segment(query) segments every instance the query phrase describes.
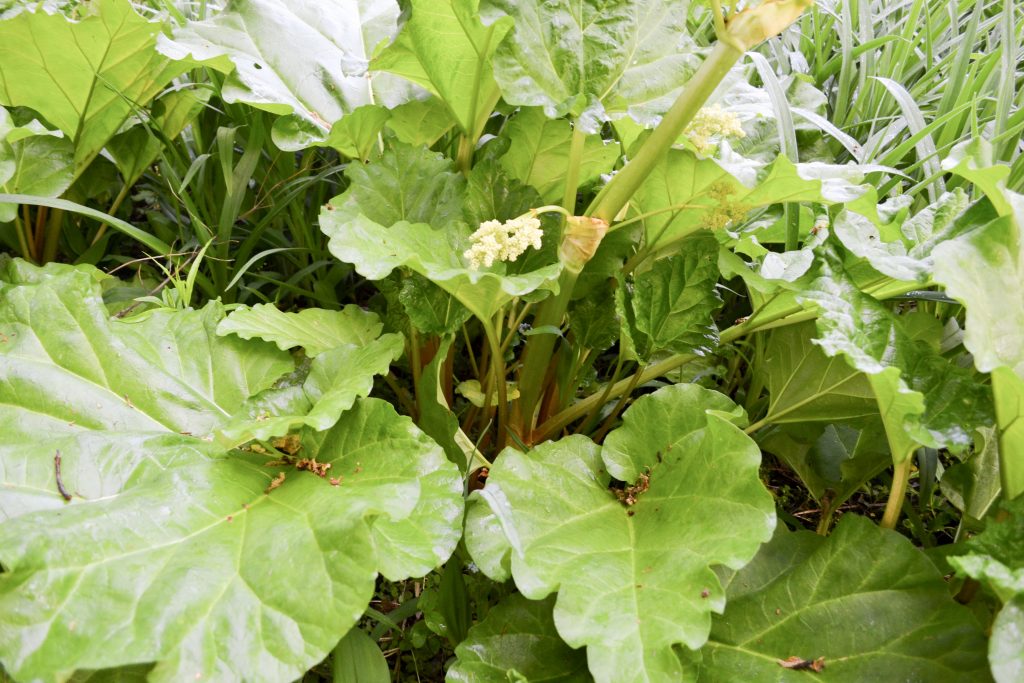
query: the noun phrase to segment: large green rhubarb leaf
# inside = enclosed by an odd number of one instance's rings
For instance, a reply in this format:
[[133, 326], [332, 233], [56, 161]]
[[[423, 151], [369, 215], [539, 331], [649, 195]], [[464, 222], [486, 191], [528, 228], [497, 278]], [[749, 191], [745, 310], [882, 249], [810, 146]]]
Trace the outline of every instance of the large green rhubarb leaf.
[[801, 325], [791, 325], [772, 332], [765, 351], [764, 361], [760, 366], [769, 397], [765, 421], [773, 424], [818, 421], [835, 422], [877, 415], [877, 405], [870, 385], [865, 375], [853, 369], [839, 358], [827, 356], [814, 342], [814, 324], [809, 322]]
[[826, 251], [821, 275], [801, 297], [803, 301], [816, 304], [820, 311], [817, 322], [820, 337], [815, 341], [828, 356], [843, 355], [852, 367], [867, 375], [884, 421], [894, 462], [901, 463], [919, 446], [964, 448], [972, 444], [972, 428], [990, 423], [991, 400], [986, 388], [978, 382], [973, 373], [947, 360], [926, 342], [914, 339], [904, 328], [902, 321], [875, 299], [861, 292], [848, 277], [835, 254]]
[[[791, 533], [780, 530], [749, 565], [725, 580], [728, 605], [724, 614], [714, 618], [710, 639], [701, 652], [702, 661], [693, 667], [700, 682], [829, 680], [844, 683], [859, 683], [866, 680], [967, 682], [987, 680], [984, 633], [970, 611], [952, 600], [948, 587], [932, 563], [902, 535], [880, 529], [864, 518], [846, 515], [828, 538], [808, 532]], [[809, 669], [813, 663], [824, 667], [820, 674], [786, 668], [792, 657]]]
[[[104, 496], [119, 489], [148, 452], [179, 449], [204, 451], [213, 439], [230, 446], [251, 439], [285, 435], [289, 429], [306, 423], [325, 430], [359, 397], [370, 392], [373, 374], [383, 372], [402, 347], [400, 337], [391, 334], [363, 345], [341, 345], [318, 357], [309, 368], [297, 368], [291, 356], [268, 342], [218, 336], [215, 331], [223, 317], [223, 307], [213, 302], [200, 311], [157, 312], [142, 322], [110, 321], [102, 301], [97, 271], [56, 265], [40, 269], [9, 260], [0, 274], [0, 401], [8, 407], [0, 413], [0, 467], [5, 485], [0, 488], [0, 509], [7, 518], [35, 509], [61, 505], [54, 479], [53, 451], [62, 450], [66, 470], [78, 487], [67, 490], [88, 500]], [[33, 457], [40, 433], [51, 439], [47, 458]], [[110, 453], [106, 460], [95, 460], [99, 451]]]
[[[526, 454], [507, 448], [498, 458], [482, 494], [511, 546], [511, 572], [519, 589], [527, 598], [540, 599], [558, 591], [554, 619], [559, 635], [572, 647], [586, 646], [590, 671], [598, 681], [679, 681], [683, 665], [672, 646], [682, 643], [696, 650], [707, 640], [711, 612], [724, 609], [724, 594], [711, 565], [739, 568], [752, 558], [760, 544], [769, 538], [776, 519], [771, 499], [758, 478], [760, 454], [755, 444], [732, 423], [743, 415], [725, 396], [693, 385], [674, 385], [637, 400], [624, 416], [623, 426], [609, 434], [603, 448], [580, 436], [542, 444]], [[488, 528], [486, 515], [466, 530], [469, 535]], [[610, 489], [613, 478], [629, 485]]]
[[[0, 527], [4, 573], [0, 582], [0, 657], [10, 674], [28, 681], [79, 668], [99, 668], [140, 661], [158, 661], [150, 681], [213, 680], [285, 680], [295, 678], [325, 656], [362, 613], [373, 592], [377, 565], [391, 565], [390, 579], [422, 572], [423, 564], [395, 553], [429, 556], [429, 568], [443, 561], [458, 539], [462, 480], [437, 446], [384, 402], [368, 399], [357, 405], [305, 455], [327, 465], [333, 483], [310, 472], [269, 470], [254, 457], [236, 453], [214, 458], [182, 447], [195, 438], [179, 437], [179, 448], [150, 452], [121, 489], [100, 500], [20, 517]], [[48, 449], [36, 448], [37, 456], [50, 461]], [[99, 461], [117, 454], [100, 451], [95, 456]], [[286, 477], [276, 488], [270, 483], [283, 473]], [[390, 539], [401, 534], [402, 547]]]
[[572, 649], [559, 638], [552, 616], [554, 598], [533, 602], [516, 593], [490, 610], [484, 620], [470, 629], [468, 637], [458, 645], [455, 651], [457, 661], [448, 671], [446, 680], [455, 683], [507, 683], [511, 680], [546, 681], [561, 683], [586, 683], [592, 680], [587, 671], [586, 657], [583, 651]]
[[42, 10], [22, 12], [0, 23], [0, 104], [31, 107], [60, 129], [75, 143], [74, 162], [76, 175], [94, 158], [128, 118], [153, 98], [183, 67], [170, 62], [154, 50], [161, 24], [146, 21], [136, 13], [128, 0], [98, 0], [82, 20], [72, 21], [59, 14], [49, 14]]
[[[424, 573], [447, 559], [461, 532], [462, 482], [457, 469], [430, 438], [383, 401], [350, 399], [326, 432], [300, 431], [280, 446], [299, 453], [268, 468], [268, 456], [228, 450], [213, 439], [233, 411], [256, 396], [285, 389], [295, 364], [290, 355], [268, 342], [215, 334], [224, 310], [214, 303], [199, 311], [157, 312], [141, 322], [110, 321], [102, 302], [99, 271], [55, 265], [39, 269], [15, 261], [4, 264], [0, 298], [0, 438], [0, 565], [0, 663], [20, 680], [61, 679], [76, 669], [101, 669], [139, 662], [156, 662], [150, 681], [294, 679], [324, 657], [360, 616], [373, 592], [376, 571], [395, 580]], [[336, 352], [371, 348], [385, 337], [360, 347], [339, 346], [318, 356], [314, 363]], [[321, 372], [358, 373], [360, 369], [335, 364]], [[305, 384], [324, 382], [311, 367]]]
[[499, 96], [498, 87], [491, 72], [490, 58], [510, 26], [511, 20], [503, 20], [488, 26], [483, 25], [477, 15], [478, 0], [413, 0], [410, 4], [411, 14], [394, 42], [374, 58], [371, 68], [397, 74], [425, 88], [443, 101], [465, 134], [477, 137]]
[[[321, 213], [320, 226], [329, 238], [329, 250], [341, 260], [353, 264], [361, 275], [373, 280], [383, 279], [396, 268], [404, 266], [427, 278], [448, 292], [479, 318], [488, 321], [500, 307], [512, 299], [539, 290], [555, 290], [562, 264], [549, 260], [535, 266], [529, 253], [513, 264], [497, 263], [491, 268], [477, 271], [469, 268], [463, 254], [470, 246], [469, 235], [475, 230], [463, 221], [463, 211], [476, 213], [483, 204], [466, 186], [466, 181], [455, 171], [451, 162], [425, 149], [397, 144], [380, 159], [368, 165], [350, 165], [346, 173], [350, 181], [349, 190], [331, 201]], [[498, 215], [490, 218], [503, 220], [514, 216]]]
[[515, 20], [514, 27], [499, 47], [493, 59], [495, 75], [506, 101], [517, 105], [542, 106], [550, 119], [571, 115], [589, 132], [596, 132], [602, 121], [627, 114], [639, 122], [651, 126], [667, 110], [700, 62], [687, 29], [687, 0], [618, 0], [607, 2], [552, 3], [539, 0], [483, 0], [480, 11], [488, 22], [507, 15]]
[[220, 93], [227, 102], [243, 102], [281, 116], [272, 129], [276, 145], [289, 150], [324, 143], [333, 123], [365, 104], [397, 105], [413, 97], [411, 85], [388, 73], [368, 77], [369, 60], [376, 45], [395, 36], [400, 10], [395, 0], [239, 0], [229, 3], [227, 9], [203, 21], [191, 21], [174, 32], [173, 38], [160, 37], [159, 50], [171, 58], [203, 64], [228, 74]]

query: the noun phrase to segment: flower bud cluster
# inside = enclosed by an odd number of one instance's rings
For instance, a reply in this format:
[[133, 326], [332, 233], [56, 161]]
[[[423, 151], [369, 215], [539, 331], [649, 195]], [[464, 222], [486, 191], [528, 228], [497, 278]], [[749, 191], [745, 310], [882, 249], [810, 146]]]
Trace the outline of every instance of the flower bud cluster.
[[743, 138], [746, 134], [741, 125], [740, 119], [733, 113], [723, 109], [716, 103], [710, 106], [700, 109], [688, 125], [684, 132], [699, 153], [706, 156], [713, 152], [715, 148], [714, 140], [719, 140], [726, 137]]
[[485, 221], [470, 237], [472, 246], [462, 254], [470, 263], [470, 267], [475, 270], [493, 265], [495, 261], [514, 261], [530, 247], [538, 249], [542, 246], [543, 233], [540, 220], [533, 215], [527, 214], [502, 223], [496, 220]]

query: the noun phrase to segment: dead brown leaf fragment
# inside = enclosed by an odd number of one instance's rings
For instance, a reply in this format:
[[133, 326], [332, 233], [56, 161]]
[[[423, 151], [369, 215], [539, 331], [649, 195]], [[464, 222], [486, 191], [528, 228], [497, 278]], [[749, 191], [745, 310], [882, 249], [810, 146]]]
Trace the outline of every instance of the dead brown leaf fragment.
[[299, 451], [302, 447], [299, 434], [289, 434], [285, 436], [276, 438], [271, 441], [271, 445], [278, 450], [289, 455], [293, 455]]
[[325, 478], [328, 470], [332, 467], [332, 463], [320, 463], [314, 458], [298, 460], [295, 464], [296, 469], [301, 470], [307, 470], [322, 478]]
[[279, 487], [284, 481], [286, 477], [286, 472], [280, 472], [271, 482], [265, 490], [264, 494], [269, 494], [273, 490]]
[[822, 672], [825, 667], [825, 657], [819, 657], [812, 660], [806, 659], [796, 656], [791, 656], [784, 660], [777, 660], [777, 663], [783, 668], [795, 670], [810, 670], [818, 673]]
[[612, 489], [616, 497], [623, 505], [628, 507], [635, 505], [640, 495], [648, 490], [650, 482], [650, 468], [646, 467], [644, 472], [640, 474], [636, 483], [621, 489]]

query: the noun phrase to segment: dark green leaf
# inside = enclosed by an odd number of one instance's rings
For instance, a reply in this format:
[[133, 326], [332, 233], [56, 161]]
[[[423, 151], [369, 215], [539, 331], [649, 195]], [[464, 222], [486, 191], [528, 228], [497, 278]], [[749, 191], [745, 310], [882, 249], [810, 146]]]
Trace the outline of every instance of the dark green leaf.
[[632, 294], [625, 294], [631, 314], [627, 319], [636, 351], [645, 360], [658, 351], [704, 354], [710, 353], [718, 344], [718, 331], [711, 315], [721, 306], [722, 301], [717, 291], [719, 273], [717, 265], [718, 243], [712, 236], [704, 234], [687, 240], [676, 255], [655, 261], [650, 269], [635, 276]]
[[470, 629], [468, 637], [455, 650], [457, 660], [448, 672], [447, 680], [459, 683], [507, 683], [511, 680], [548, 681], [555, 683], [584, 683], [592, 680], [588, 672], [585, 651], [572, 649], [559, 638], [552, 616], [553, 598], [537, 601], [529, 600], [516, 593], [493, 608], [484, 620]]
[[423, 333], [442, 336], [453, 334], [470, 318], [471, 312], [451, 294], [435, 285], [426, 278], [413, 272], [409, 277], [404, 279], [399, 293], [399, 299], [412, 324]]
[[[985, 635], [968, 609], [952, 601], [946, 584], [933, 564], [904, 537], [879, 528], [864, 518], [846, 515], [828, 539], [809, 532], [790, 533], [780, 530], [751, 563], [727, 580], [728, 605], [724, 615], [714, 617], [710, 640], [700, 653], [699, 680], [708, 682], [750, 680], [797, 681], [817, 679], [855, 683], [867, 680], [986, 681]], [[792, 656], [809, 662], [823, 657], [823, 673], [787, 670], [779, 664]]]
[[390, 683], [390, 673], [387, 662], [377, 644], [361, 628], [353, 627], [334, 649], [332, 660], [332, 683]]

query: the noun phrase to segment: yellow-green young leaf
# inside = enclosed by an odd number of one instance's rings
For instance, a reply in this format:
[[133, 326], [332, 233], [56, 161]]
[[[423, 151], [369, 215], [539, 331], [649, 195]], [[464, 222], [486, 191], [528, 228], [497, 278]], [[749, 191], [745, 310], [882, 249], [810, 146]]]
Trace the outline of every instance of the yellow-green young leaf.
[[[731, 683], [735, 681], [807, 681], [820, 679], [842, 683], [860, 683], [867, 680], [968, 682], [988, 680], [983, 631], [970, 610], [952, 600], [947, 584], [931, 562], [910, 541], [894, 532], [880, 529], [865, 518], [847, 515], [828, 538], [808, 532], [791, 533], [780, 529], [749, 565], [725, 578], [727, 605], [723, 615], [714, 617], [710, 638], [690, 670], [701, 683]], [[781, 663], [792, 657], [824, 667], [821, 673], [782, 668]]]
[[455, 650], [457, 660], [448, 671], [446, 680], [456, 683], [507, 683], [512, 680], [543, 681], [557, 681], [561, 683], [587, 683], [593, 680], [588, 672], [585, 651], [572, 649], [559, 638], [552, 616], [554, 598], [535, 601], [516, 594], [510, 596], [489, 611], [483, 621], [471, 628], [468, 636]]
[[390, 115], [389, 110], [382, 106], [370, 104], [361, 106], [334, 123], [323, 145], [335, 149], [343, 155], [366, 162], [373, 156], [381, 142], [380, 134]]
[[[673, 647], [681, 643], [695, 649], [705, 644], [713, 612], [724, 608], [724, 592], [711, 566], [743, 567], [770, 536], [775, 523], [774, 506], [758, 475], [760, 451], [733, 423], [743, 415], [725, 396], [693, 385], [675, 385], [638, 399], [625, 414], [623, 425], [609, 434], [603, 448], [580, 435], [542, 444], [525, 454], [508, 448], [498, 457], [480, 497], [487, 502], [511, 547], [511, 572], [518, 588], [527, 598], [540, 599], [558, 592], [553, 618], [560, 637], [572, 647], [586, 646], [590, 671], [598, 681], [679, 681], [683, 667]], [[486, 527], [470, 525], [467, 534], [482, 532]], [[613, 476], [623, 482], [622, 488], [610, 488]]]
[[862, 174], [857, 168], [817, 163], [794, 164], [783, 155], [767, 166], [732, 166], [713, 159], [704, 159], [687, 150], [674, 149], [669, 151], [662, 162], [653, 169], [636, 194], [634, 207], [637, 214], [651, 214], [643, 222], [646, 245], [650, 248], [666, 248], [702, 228], [722, 228], [735, 221], [741, 221], [752, 209], [788, 202], [815, 202], [830, 204], [855, 202], [868, 192], [868, 187], [857, 184]]
[[511, 21], [505, 19], [485, 27], [477, 15], [478, 0], [413, 0], [408, 4], [411, 14], [393, 43], [374, 57], [370, 68], [400, 75], [426, 89], [444, 102], [465, 135], [478, 135], [499, 96], [490, 63], [491, 56], [510, 27]]
[[400, 9], [395, 0], [253, 0], [242, 3], [231, 3], [228, 8], [202, 21], [190, 21], [174, 31], [173, 38], [160, 37], [159, 50], [173, 59], [208, 66], [227, 74], [220, 93], [227, 102], [243, 102], [281, 116], [271, 130], [275, 144], [283, 149], [294, 150], [326, 142], [333, 123], [364, 105], [375, 104], [394, 107], [416, 95], [411, 85], [389, 74], [366, 75], [374, 47], [395, 35]]
[[[555, 202], [562, 197], [568, 168], [572, 131], [570, 123], [564, 119], [550, 120], [540, 108], [522, 108], [505, 126], [501, 136], [511, 141], [508, 150], [500, 159], [501, 166], [513, 178], [533, 187], [539, 192], [545, 203]], [[579, 165], [579, 184], [584, 185], [595, 182], [600, 175], [611, 171], [619, 155], [618, 147], [613, 144], [605, 144], [598, 135], [587, 135]]]
[[438, 97], [431, 97], [424, 100], [414, 100], [403, 104], [391, 110], [386, 126], [395, 134], [399, 141], [416, 147], [421, 146], [430, 147], [456, 124], [446, 105]]
[[79, 21], [72, 21], [59, 14], [49, 14], [42, 10], [24, 11], [0, 23], [0, 105], [31, 107], [64, 132], [75, 144], [74, 158], [76, 175], [95, 157], [137, 107], [145, 106], [175, 76], [184, 70], [183, 66], [174, 64], [156, 52], [155, 44], [162, 25], [144, 19], [136, 13], [128, 0], [97, 0], [89, 14]]
[[494, 55], [494, 73], [507, 103], [543, 107], [548, 118], [576, 117], [587, 132], [596, 132], [603, 121], [627, 115], [650, 126], [667, 110], [699, 64], [696, 47], [687, 30], [688, 3], [681, 0], [617, 0], [609, 3], [592, 0], [576, 3], [554, 3], [537, 0], [483, 0], [480, 12], [489, 23], [506, 16], [513, 18], [514, 25]]
[[631, 288], [621, 286], [616, 293], [623, 320], [622, 333], [630, 336], [632, 344], [639, 357], [648, 359], [657, 352], [709, 354], [718, 344], [718, 330], [712, 315], [723, 303], [717, 292], [719, 273], [717, 265], [719, 246], [714, 237], [706, 233], [687, 239], [677, 254], [655, 261], [650, 269], [636, 275]]

